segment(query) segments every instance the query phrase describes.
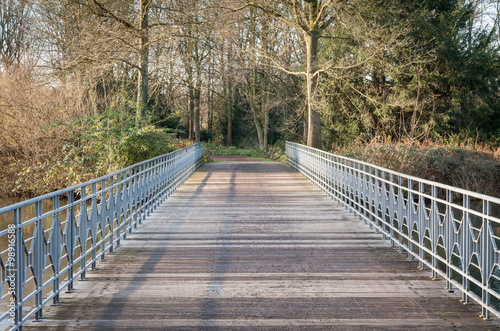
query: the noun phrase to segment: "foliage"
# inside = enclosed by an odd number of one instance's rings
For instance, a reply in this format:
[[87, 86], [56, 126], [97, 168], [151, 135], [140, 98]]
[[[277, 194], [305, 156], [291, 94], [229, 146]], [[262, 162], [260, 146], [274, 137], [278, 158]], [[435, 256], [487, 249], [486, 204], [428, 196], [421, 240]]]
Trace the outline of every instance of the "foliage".
[[323, 131], [323, 140], [326, 147], [332, 143], [349, 144], [359, 139], [370, 140], [374, 138], [390, 136], [398, 140], [423, 141], [431, 137], [443, 136], [466, 129], [479, 135], [482, 142], [498, 139], [500, 120], [499, 94], [500, 58], [493, 31], [487, 31], [473, 20], [476, 16], [469, 4], [461, 0], [410, 1], [386, 0], [374, 3], [361, 1], [353, 14], [344, 18], [344, 24], [333, 27], [329, 33], [340, 38], [326, 39], [322, 58], [334, 64], [322, 77], [319, 94], [323, 96], [323, 117], [326, 127]]
[[64, 127], [67, 138], [58, 153], [45, 161], [30, 165], [23, 168], [17, 181], [16, 193], [42, 194], [59, 189], [72, 186], [112, 172], [153, 157], [171, 152], [179, 148], [187, 146], [187, 142], [176, 139], [174, 134], [167, 129], [161, 129], [145, 123], [142, 127], [136, 128], [136, 118], [130, 113], [122, 113], [115, 111], [109, 111], [95, 116], [90, 116], [57, 121], [53, 126]]
[[268, 151], [262, 151], [256, 147], [246, 148], [240, 148], [233, 146], [227, 146], [211, 142], [205, 144], [206, 153], [209, 155], [237, 156], [247, 156], [257, 158], [269, 158], [282, 161], [284, 160], [284, 143], [278, 143], [268, 148]]

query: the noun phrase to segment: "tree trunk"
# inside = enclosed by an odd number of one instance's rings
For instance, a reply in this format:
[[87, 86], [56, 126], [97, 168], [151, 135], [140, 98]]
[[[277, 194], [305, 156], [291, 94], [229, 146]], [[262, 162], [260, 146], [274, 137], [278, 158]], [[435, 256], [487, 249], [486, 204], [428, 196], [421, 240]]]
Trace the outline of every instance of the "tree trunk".
[[264, 135], [263, 140], [264, 144], [262, 150], [263, 151], [267, 151], [268, 149], [268, 145], [269, 127], [269, 109], [266, 103], [266, 106], [264, 110]]
[[[226, 89], [225, 103], [226, 107], [227, 121], [228, 119], [227, 128], [227, 135], [226, 146], [232, 146], [233, 112], [233, 103], [234, 97], [233, 95], [235, 88], [232, 84], [230, 78], [228, 78], [230, 75], [229, 70], [224, 70], [225, 77], [224, 78], [225, 84], [227, 84]], [[228, 45], [227, 52], [227, 58], [228, 62], [226, 63], [231, 63], [232, 59], [232, 49], [231, 45]]]
[[[253, 66], [251, 79], [249, 83], [250, 91], [250, 104], [253, 115], [260, 150], [264, 152], [267, 148], [267, 125], [265, 122], [265, 116], [263, 112], [266, 108], [265, 101], [260, 99], [258, 95], [259, 91], [257, 87], [263, 84], [263, 79], [259, 83], [258, 76], [258, 71], [259, 61], [256, 55], [255, 58], [250, 64]], [[254, 10], [252, 8], [250, 18], [251, 24], [249, 28], [249, 33], [250, 49], [256, 48], [258, 35], [257, 34], [257, 23]], [[260, 37], [264, 44], [266, 41], [264, 37], [264, 33], [261, 33]], [[268, 45], [260, 45], [265, 47]]]
[[[196, 69], [196, 73], [197, 77], [195, 78], [197, 79], [196, 84], [194, 96], [195, 96], [194, 115], [194, 121], [195, 139], [195, 143], [200, 142], [201, 138], [200, 119], [200, 115], [201, 93], [201, 60], [197, 58]], [[195, 49], [197, 50], [197, 46]]]
[[213, 90], [213, 86], [212, 79], [210, 83], [210, 88], [208, 94], [208, 108], [207, 121], [208, 131], [211, 132], [212, 132], [213, 120], [213, 109], [214, 103]]
[[138, 125], [144, 113], [146, 113], [147, 109], [149, 81], [148, 73], [149, 55], [149, 47], [148, 45], [149, 41], [148, 14], [151, 1], [145, 0], [141, 0], [140, 5], [139, 30], [140, 35], [139, 42], [139, 69], [137, 85], [137, 98], [136, 121]]
[[230, 87], [229, 94], [229, 99], [227, 103], [227, 118], [228, 122], [227, 127], [227, 141], [226, 145], [228, 146], [232, 146], [232, 136], [233, 108], [233, 96], [232, 87]]
[[207, 128], [209, 133], [213, 132], [212, 131], [213, 108], [213, 90], [214, 86], [213, 81], [213, 74], [212, 65], [211, 61], [209, 65], [208, 80], [207, 102]]
[[188, 112], [189, 116], [188, 123], [188, 137], [189, 141], [193, 141], [194, 137], [193, 127], [194, 109], [194, 94], [193, 89], [190, 85], [188, 88]]
[[303, 118], [303, 140], [305, 140], [306, 142], [308, 135], [308, 125], [307, 116], [304, 111]]
[[264, 90], [265, 95], [263, 99], [264, 101], [262, 106], [262, 110], [264, 114], [263, 137], [263, 146], [262, 151], [267, 151], [268, 149], [268, 145], [269, 123], [269, 92], [270, 84], [269, 80], [268, 80], [265, 85], [266, 85], [265, 92]]
[[269, 107], [268, 109], [269, 98], [268, 94], [264, 90], [265, 95], [262, 99], [262, 103], [259, 105], [257, 98], [257, 89], [256, 70], [254, 70], [254, 77], [252, 81], [253, 86], [252, 89], [252, 109], [254, 117], [254, 121], [257, 133], [258, 140], [259, 144], [259, 149], [262, 151], [267, 151], [268, 145], [268, 137]]
[[321, 117], [316, 100], [315, 93], [318, 80], [318, 75], [316, 74], [317, 68], [317, 53], [319, 36], [319, 32], [315, 30], [308, 32], [304, 32], [304, 36], [306, 43], [307, 71], [307, 96], [308, 118], [308, 126], [307, 145], [310, 147], [321, 149], [322, 145], [321, 138]]
[[194, 126], [195, 138], [195, 142], [200, 142], [201, 137], [200, 130], [200, 113], [201, 93], [199, 85], [195, 90], [194, 97]]

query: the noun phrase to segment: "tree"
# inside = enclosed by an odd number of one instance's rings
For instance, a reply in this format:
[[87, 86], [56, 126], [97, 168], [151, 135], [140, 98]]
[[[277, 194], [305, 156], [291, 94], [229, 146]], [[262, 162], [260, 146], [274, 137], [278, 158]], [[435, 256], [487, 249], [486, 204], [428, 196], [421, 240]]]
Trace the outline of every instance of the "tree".
[[28, 35], [30, 28], [30, 13], [27, 1], [25, 0], [4, 0], [0, 2], [0, 62], [5, 70], [9, 70], [13, 66], [19, 66], [27, 49]]
[[[320, 93], [323, 97], [322, 111], [328, 124], [324, 137], [325, 142], [347, 144], [356, 140], [361, 142], [378, 138], [411, 141], [420, 141], [441, 135], [468, 131], [484, 139], [498, 128], [498, 79], [500, 75], [498, 51], [492, 40], [492, 30], [485, 30], [471, 20], [473, 7], [460, 0], [416, 1], [387, 0], [379, 3], [360, 2], [355, 11], [342, 17], [342, 24], [330, 27], [326, 33], [338, 37], [325, 40], [320, 58], [329, 59], [336, 64], [325, 70], [320, 83]], [[469, 24], [476, 24], [472, 30]]]
[[342, 1], [326, 0], [291, 0], [274, 1], [270, 2], [257, 0], [253, 2], [246, 2], [239, 10], [248, 7], [254, 7], [264, 12], [277, 18], [297, 31], [301, 33], [306, 55], [305, 72], [287, 71], [288, 73], [302, 75], [306, 77], [307, 94], [308, 126], [307, 145], [311, 147], [322, 148], [321, 133], [321, 117], [320, 110], [318, 106], [318, 98], [316, 89], [320, 73], [325, 68], [320, 68], [318, 61], [318, 53], [319, 41], [324, 31], [333, 23], [337, 16], [336, 10], [336, 6], [340, 8]]
[[[57, 0], [57, 2], [46, 0], [40, 0], [41, 7], [46, 11], [47, 25], [52, 25], [58, 32], [66, 29], [65, 25], [76, 25], [77, 30], [72, 30], [74, 36], [67, 36], [65, 40], [60, 40], [60, 50], [66, 54], [64, 63], [61, 63], [59, 69], [63, 71], [83, 70], [90, 71], [100, 67], [113, 68], [118, 62], [136, 70], [136, 115], [138, 123], [148, 110], [149, 92], [149, 60], [150, 46], [158, 42], [168, 35], [165, 30], [168, 25], [165, 7], [161, 9], [162, 0], [140, 0], [136, 6], [128, 1], [94, 0]], [[68, 17], [81, 18], [75, 22], [64, 19]], [[57, 35], [50, 36], [55, 39]]]

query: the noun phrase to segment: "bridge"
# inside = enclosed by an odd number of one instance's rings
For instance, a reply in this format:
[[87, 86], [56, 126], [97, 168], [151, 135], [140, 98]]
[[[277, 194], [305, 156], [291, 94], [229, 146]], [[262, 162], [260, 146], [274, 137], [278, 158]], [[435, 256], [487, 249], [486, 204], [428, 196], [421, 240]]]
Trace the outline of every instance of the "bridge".
[[[12, 329], [121, 329], [125, 328], [230, 330], [239, 329], [343, 329], [464, 329], [485, 330], [500, 328], [498, 308], [498, 280], [497, 219], [492, 214], [498, 199], [400, 174], [368, 164], [287, 142], [287, 165], [275, 162], [241, 161], [203, 163], [203, 144], [197, 144], [81, 185], [1, 209], [0, 213], [11, 213], [13, 222], [0, 236], [6, 238], [1, 256], [3, 325]], [[35, 210], [34, 217], [25, 215], [30, 205]]]

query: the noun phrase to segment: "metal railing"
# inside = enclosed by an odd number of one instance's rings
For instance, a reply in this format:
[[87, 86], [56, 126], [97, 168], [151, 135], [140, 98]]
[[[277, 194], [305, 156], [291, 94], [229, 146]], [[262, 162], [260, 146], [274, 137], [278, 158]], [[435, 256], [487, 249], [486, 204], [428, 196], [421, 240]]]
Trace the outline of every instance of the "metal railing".
[[390, 240], [393, 245], [399, 246], [402, 253], [406, 252], [410, 260], [417, 259], [421, 268], [426, 267], [430, 269], [434, 278], [441, 276], [446, 280], [446, 288], [450, 291], [457, 289], [462, 292], [462, 300], [467, 303], [472, 299], [482, 306], [482, 318], [489, 318], [492, 314], [500, 318], [500, 267], [499, 263], [500, 243], [500, 199], [407, 175], [353, 159], [336, 155], [295, 143], [287, 142], [286, 147], [287, 162], [302, 173], [355, 214]]
[[1, 300], [2, 305], [0, 321], [8, 321], [13, 330], [20, 329], [27, 320], [34, 316], [36, 320], [43, 318], [43, 306], [50, 302], [57, 305], [60, 301], [60, 294], [66, 287], [68, 292], [73, 291], [73, 283], [78, 277], [85, 279], [86, 270], [96, 268], [96, 263], [99, 258], [104, 260], [106, 251], [111, 253], [142, 220], [177, 188], [204, 160], [204, 143], [199, 143], [134, 165], [109, 175], [85, 183], [0, 209], [0, 216], [5, 213], [12, 221], [0, 234]]

